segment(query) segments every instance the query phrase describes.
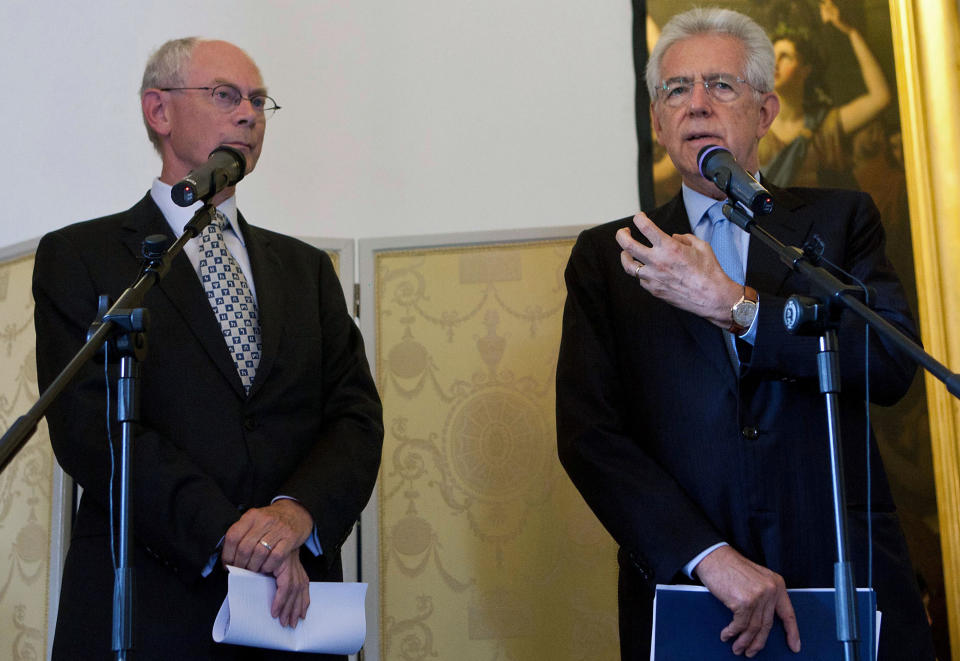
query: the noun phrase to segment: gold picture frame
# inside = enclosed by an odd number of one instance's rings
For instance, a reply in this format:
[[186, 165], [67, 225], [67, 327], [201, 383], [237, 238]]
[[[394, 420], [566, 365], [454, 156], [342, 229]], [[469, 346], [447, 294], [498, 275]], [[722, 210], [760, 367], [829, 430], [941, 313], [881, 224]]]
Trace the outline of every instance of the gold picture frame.
[[[960, 104], [958, 7], [953, 0], [890, 0], [891, 21], [917, 282], [921, 331], [926, 350], [948, 366], [960, 364], [960, 284], [951, 272], [960, 243], [960, 202], [956, 190], [960, 177], [960, 165], [955, 157], [960, 147], [960, 127], [955, 114]], [[942, 555], [952, 656], [960, 658], [960, 490], [960, 404], [937, 379], [925, 374], [942, 548]]]

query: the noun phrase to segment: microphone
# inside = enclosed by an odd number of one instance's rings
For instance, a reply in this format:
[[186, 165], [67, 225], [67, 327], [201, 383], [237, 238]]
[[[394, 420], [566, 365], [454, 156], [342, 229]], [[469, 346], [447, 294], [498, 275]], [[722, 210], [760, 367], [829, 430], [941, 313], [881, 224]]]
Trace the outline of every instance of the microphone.
[[179, 206], [187, 207], [199, 200], [206, 201], [224, 189], [237, 183], [245, 176], [246, 166], [245, 159], [241, 152], [231, 147], [219, 146], [211, 152], [206, 163], [192, 171], [183, 179], [173, 186], [171, 193], [172, 200]]
[[709, 145], [700, 150], [697, 161], [700, 174], [713, 183], [733, 200], [747, 207], [756, 215], [765, 215], [773, 212], [773, 199], [769, 192], [749, 173], [740, 165], [730, 151], [717, 145]]

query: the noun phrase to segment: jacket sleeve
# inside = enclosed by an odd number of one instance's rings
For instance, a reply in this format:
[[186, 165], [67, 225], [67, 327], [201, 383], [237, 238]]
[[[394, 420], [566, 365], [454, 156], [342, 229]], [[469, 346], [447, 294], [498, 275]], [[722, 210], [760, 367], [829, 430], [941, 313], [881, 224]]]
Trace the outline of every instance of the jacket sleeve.
[[700, 552], [723, 539], [704, 514], [676, 481], [648, 452], [643, 422], [645, 408], [656, 404], [637, 400], [629, 376], [622, 371], [614, 325], [618, 317], [612, 303], [610, 278], [617, 276], [618, 260], [611, 271], [609, 260], [616, 260], [616, 255], [595, 245], [596, 235], [581, 234], [573, 250], [565, 274], [567, 290], [557, 376], [557, 436], [560, 461], [582, 496], [649, 584], [670, 582]]
[[330, 260], [325, 254], [321, 254], [318, 277], [320, 296], [318, 307], [321, 316], [323, 368], [317, 378], [322, 379], [321, 424], [311, 448], [297, 468], [280, 487], [280, 492], [295, 498], [307, 507], [314, 519], [318, 538], [325, 557], [333, 557], [353, 528], [369, 498], [378, 475], [383, 439], [382, 405], [366, 359], [363, 340], [359, 330], [347, 310], [341, 286]]
[[[807, 213], [840, 220], [821, 223], [821, 232], [826, 244], [825, 255], [829, 261], [851, 274], [870, 289], [869, 307], [916, 343], [920, 342], [902, 285], [885, 253], [885, 236], [878, 210], [868, 195], [850, 191], [830, 191], [830, 195], [814, 199]], [[756, 343], [753, 350], [748, 375], [760, 379], [783, 378], [814, 381], [818, 378], [816, 359], [818, 337], [795, 336], [786, 331], [782, 319], [782, 310], [787, 297], [796, 293], [810, 296], [810, 283], [798, 275], [791, 275], [777, 292], [762, 291]], [[916, 372], [916, 364], [886, 338], [871, 329], [869, 340], [870, 393], [873, 403], [891, 406], [905, 394]], [[839, 330], [841, 369], [844, 390], [863, 396], [866, 371], [864, 343], [866, 337], [864, 320], [853, 312], [843, 310]], [[826, 268], [846, 283], [849, 278], [825, 264]]]

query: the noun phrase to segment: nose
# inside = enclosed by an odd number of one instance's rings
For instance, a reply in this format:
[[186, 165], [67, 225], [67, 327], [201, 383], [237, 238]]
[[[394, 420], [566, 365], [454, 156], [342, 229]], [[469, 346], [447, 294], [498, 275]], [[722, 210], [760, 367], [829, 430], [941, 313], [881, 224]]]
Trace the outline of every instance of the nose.
[[254, 124], [260, 115], [254, 108], [251, 100], [247, 98], [241, 98], [240, 103], [233, 109], [233, 114], [238, 124]]
[[693, 115], [700, 115], [709, 113], [712, 107], [710, 97], [703, 83], [699, 82], [692, 86], [689, 103], [688, 112]]

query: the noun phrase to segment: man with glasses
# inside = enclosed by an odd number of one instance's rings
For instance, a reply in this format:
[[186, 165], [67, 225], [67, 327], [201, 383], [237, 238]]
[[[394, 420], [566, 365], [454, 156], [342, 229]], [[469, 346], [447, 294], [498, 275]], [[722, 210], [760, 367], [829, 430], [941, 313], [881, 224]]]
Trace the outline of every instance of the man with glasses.
[[[322, 252], [297, 240], [248, 224], [238, 210], [233, 186], [212, 198], [218, 216], [201, 235], [191, 240], [144, 302], [151, 314], [148, 356], [142, 365], [140, 422], [132, 450], [134, 607], [134, 659], [250, 659], [305, 658], [297, 655], [214, 644], [210, 631], [226, 591], [226, 564], [275, 576], [277, 590], [270, 613], [285, 626], [296, 626], [310, 608], [308, 582], [342, 580], [340, 549], [371, 493], [378, 470], [382, 439], [382, 411], [357, 327], [350, 316], [331, 260]], [[196, 209], [177, 207], [171, 200], [171, 187], [206, 161], [213, 150], [226, 145], [244, 154], [248, 175], [259, 162], [267, 119], [279, 108], [268, 94], [258, 69], [246, 53], [230, 43], [192, 38], [167, 42], [148, 61], [141, 90], [142, 113], [149, 137], [162, 159], [161, 173], [145, 196], [128, 211], [54, 231], [43, 238], [37, 251], [34, 277], [39, 383], [45, 388], [82, 344], [96, 313], [99, 293], [116, 299], [138, 274], [142, 242], [149, 235], [179, 236]], [[90, 364], [47, 413], [56, 459], [83, 489], [64, 572], [53, 658], [70, 660], [110, 658], [113, 578], [110, 524], [111, 457], [106, 420], [109, 415], [103, 365]], [[111, 424], [114, 444], [120, 439], [119, 426]]]
[[[774, 51], [762, 28], [746, 16], [729, 10], [697, 9], [676, 16], [665, 25], [646, 69], [655, 132], [682, 176], [682, 191], [663, 207], [582, 232], [565, 271], [568, 290], [557, 378], [558, 445], [562, 463], [583, 496], [620, 546], [620, 633], [623, 659], [648, 659], [654, 585], [660, 583], [701, 582], [731, 611], [730, 624], [712, 634], [729, 643], [734, 653], [752, 657], [766, 645], [775, 618], [783, 624], [789, 649], [800, 651], [805, 623], [798, 622], [785, 588], [832, 587], [835, 556], [825, 403], [817, 381], [816, 338], [789, 336], [780, 318], [786, 296], [809, 293], [809, 284], [782, 265], [775, 254], [722, 217], [723, 194], [698, 172], [698, 154], [706, 145], [724, 146], [750, 173], [758, 173], [757, 145], [780, 109], [773, 87]], [[857, 192], [769, 187], [777, 208], [759, 222], [786, 245], [800, 245], [817, 234], [825, 241], [824, 256], [873, 288], [873, 308], [911, 337], [917, 334], [900, 283], [884, 255], [884, 233], [870, 197]], [[875, 441], [869, 434], [872, 469], [873, 582], [882, 613], [880, 659], [933, 659], [928, 626]], [[851, 558], [858, 586], [867, 585], [867, 465], [863, 443], [869, 432], [864, 419], [864, 323], [845, 314], [840, 331], [842, 376], [841, 413]], [[910, 360], [873, 334], [869, 346], [870, 399], [888, 405], [902, 397], [916, 371]]]

